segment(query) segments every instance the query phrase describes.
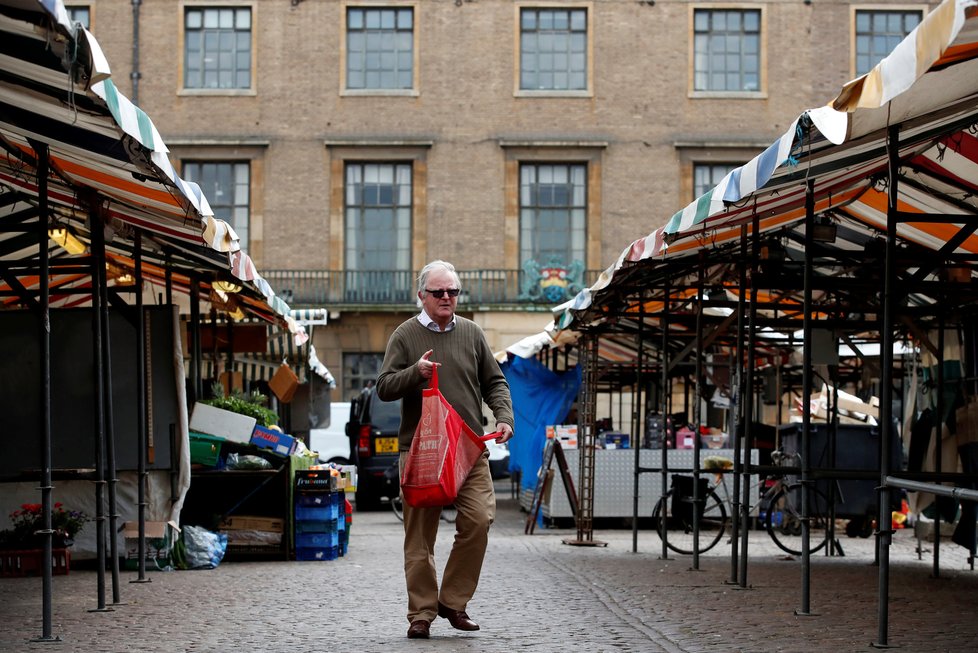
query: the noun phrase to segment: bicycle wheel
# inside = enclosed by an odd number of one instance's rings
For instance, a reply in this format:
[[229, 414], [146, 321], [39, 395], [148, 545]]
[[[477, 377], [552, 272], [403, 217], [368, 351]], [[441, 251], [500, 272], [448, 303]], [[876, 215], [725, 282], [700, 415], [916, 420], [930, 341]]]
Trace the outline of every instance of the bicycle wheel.
[[393, 512], [398, 519], [403, 522], [403, 509], [402, 500], [400, 496], [390, 498], [390, 502]]
[[[775, 494], [768, 507], [765, 522], [767, 532], [776, 545], [787, 553], [800, 556], [802, 552], [801, 484], [792, 484], [784, 487]], [[810, 551], [814, 553], [825, 547], [829, 534], [827, 512], [828, 514], [828, 501], [820, 491], [813, 488], [809, 490], [810, 520]]]
[[[672, 505], [673, 489], [660, 498], [653, 510], [652, 517], [653, 525], [660, 537], [665, 540], [668, 547], [678, 553], [690, 555], [694, 553], [693, 510], [693, 503], [691, 498], [680, 503], [680, 508], [673, 512]], [[699, 531], [699, 553], [705, 553], [714, 547], [722, 538], [726, 530], [728, 517], [725, 506], [716, 493], [711, 490], [706, 496], [700, 516]]]

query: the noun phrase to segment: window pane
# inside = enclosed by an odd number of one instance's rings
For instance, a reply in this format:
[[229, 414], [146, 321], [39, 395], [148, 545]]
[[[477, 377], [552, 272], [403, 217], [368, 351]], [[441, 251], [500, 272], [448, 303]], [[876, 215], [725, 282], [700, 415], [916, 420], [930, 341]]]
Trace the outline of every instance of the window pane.
[[583, 261], [585, 249], [587, 167], [583, 164], [522, 164], [520, 170], [520, 247], [521, 263], [532, 260], [541, 265], [552, 264], [560, 266], [568, 266], [575, 261]]
[[413, 10], [378, 8], [366, 10], [349, 9], [347, 28], [347, 88], [388, 89], [413, 88]]
[[760, 12], [756, 10], [697, 10], [694, 14], [694, 89], [717, 91], [757, 91], [760, 38]]
[[921, 12], [913, 10], [903, 11], [871, 10], [860, 10], [856, 12], [855, 21], [856, 28], [855, 43], [856, 74], [861, 75], [868, 72], [891, 52], [893, 48], [913, 30], [921, 19]]
[[387, 163], [347, 163], [346, 168], [346, 223], [345, 227], [346, 239], [347, 269], [361, 271], [410, 270], [410, 240], [412, 197], [411, 165]]
[[186, 88], [251, 88], [251, 51], [250, 8], [227, 8], [221, 9], [187, 10], [185, 16], [184, 84]]
[[733, 170], [737, 168], [740, 164], [726, 163], [720, 164], [694, 164], [693, 173], [694, 180], [693, 199], [698, 198], [710, 191], [729, 173]]
[[212, 162], [189, 161], [183, 163], [183, 178], [199, 185], [216, 217], [229, 223], [238, 235], [243, 245], [247, 248], [250, 216], [250, 165], [246, 162]]
[[569, 11], [557, 9], [523, 9], [521, 15], [520, 54], [520, 87], [529, 90], [582, 90], [587, 88], [586, 62], [587, 37], [586, 10]]

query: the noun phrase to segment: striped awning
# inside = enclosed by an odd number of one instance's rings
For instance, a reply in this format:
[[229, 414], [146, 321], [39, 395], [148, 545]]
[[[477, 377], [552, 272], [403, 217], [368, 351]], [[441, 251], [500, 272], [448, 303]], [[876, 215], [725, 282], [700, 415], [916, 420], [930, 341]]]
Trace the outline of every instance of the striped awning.
[[[574, 329], [590, 308], [610, 294], [636, 264], [651, 265], [693, 255], [702, 250], [736, 245], [741, 236], [741, 226], [764, 233], [794, 229], [803, 234], [807, 183], [814, 183], [815, 212], [839, 226], [840, 238], [835, 247], [857, 251], [887, 231], [887, 207], [888, 125], [899, 125], [899, 211], [921, 214], [921, 221], [900, 221], [895, 236], [902, 241], [948, 255], [978, 253], [978, 236], [961, 228], [978, 216], [978, 135], [978, 0], [945, 0], [873, 71], [846, 85], [828, 105], [802, 113], [782, 136], [751, 162], [732, 171], [714, 188], [670, 217], [659, 228], [629, 244], [593, 285], [554, 309], [556, 329]], [[960, 216], [960, 220], [929, 221], [928, 215]]]
[[[199, 186], [180, 177], [169, 161], [167, 148], [150, 118], [114, 86], [107, 62], [95, 37], [80, 25], [71, 22], [61, 0], [0, 0], [0, 191], [0, 260], [9, 263], [36, 258], [37, 234], [38, 166], [45, 150], [49, 166], [47, 198], [54, 224], [70, 231], [82, 245], [89, 246], [90, 212], [100, 211], [113, 234], [107, 247], [121, 265], [130, 254], [136, 230], [143, 234], [147, 278], [166, 266], [181, 272], [236, 278], [244, 285], [242, 309], [287, 326], [298, 344], [308, 336], [290, 315], [289, 308], [261, 276], [230, 225], [216, 218]], [[14, 284], [4, 278], [0, 290], [37, 285], [27, 273]], [[85, 281], [54, 271], [51, 283], [56, 286]], [[48, 243], [53, 260], [67, 258], [67, 252], [58, 244]]]

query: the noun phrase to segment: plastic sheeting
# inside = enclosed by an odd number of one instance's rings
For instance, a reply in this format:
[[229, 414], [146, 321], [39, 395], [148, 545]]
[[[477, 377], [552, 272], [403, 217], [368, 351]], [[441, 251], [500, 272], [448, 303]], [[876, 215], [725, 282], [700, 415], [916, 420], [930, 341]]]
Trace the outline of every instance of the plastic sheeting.
[[576, 397], [581, 381], [581, 373], [579, 365], [561, 374], [553, 372], [534, 358], [513, 358], [500, 366], [510, 386], [515, 417], [515, 436], [509, 443], [510, 455], [509, 472], [519, 471], [521, 475], [521, 488], [534, 488], [536, 483], [537, 471], [541, 464], [546, 438], [546, 426], [559, 423], [567, 414]]

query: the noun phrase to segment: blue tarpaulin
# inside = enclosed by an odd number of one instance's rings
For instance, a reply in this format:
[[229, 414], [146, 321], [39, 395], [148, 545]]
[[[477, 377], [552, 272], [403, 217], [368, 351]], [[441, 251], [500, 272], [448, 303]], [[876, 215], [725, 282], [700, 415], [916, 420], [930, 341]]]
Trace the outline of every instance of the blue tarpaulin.
[[519, 471], [521, 475], [521, 488], [534, 489], [546, 439], [546, 426], [560, 423], [568, 413], [576, 397], [581, 381], [581, 373], [579, 365], [558, 375], [534, 358], [523, 359], [516, 357], [502, 364], [501, 368], [510, 386], [515, 416], [515, 436], [509, 443], [510, 455], [509, 472]]

